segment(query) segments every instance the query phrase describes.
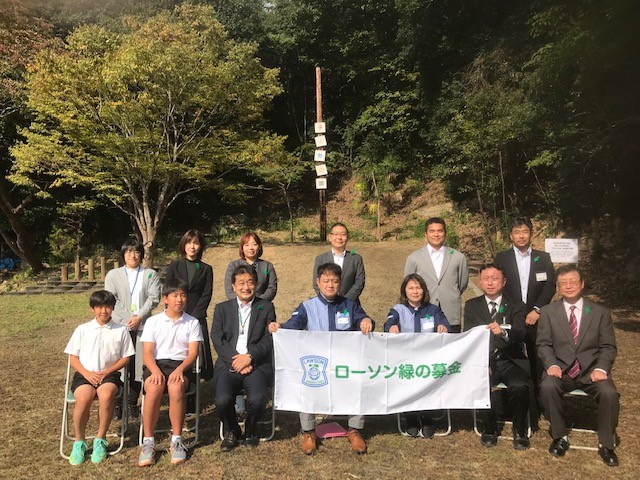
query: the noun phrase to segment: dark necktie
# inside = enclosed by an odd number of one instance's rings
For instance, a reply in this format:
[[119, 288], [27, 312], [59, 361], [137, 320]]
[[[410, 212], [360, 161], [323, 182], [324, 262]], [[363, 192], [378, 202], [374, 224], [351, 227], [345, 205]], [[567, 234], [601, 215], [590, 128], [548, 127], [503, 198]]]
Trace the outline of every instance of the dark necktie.
[[492, 323], [494, 321], [495, 321], [497, 314], [497, 303], [493, 301], [489, 302], [489, 303], [491, 307], [490, 314]]
[[[577, 319], [575, 315], [576, 306], [570, 306], [569, 325], [573, 336], [574, 344], [577, 344], [578, 336], [578, 324]], [[569, 370], [568, 374], [571, 379], [574, 379], [578, 377], [580, 372], [580, 365], [577, 358]]]

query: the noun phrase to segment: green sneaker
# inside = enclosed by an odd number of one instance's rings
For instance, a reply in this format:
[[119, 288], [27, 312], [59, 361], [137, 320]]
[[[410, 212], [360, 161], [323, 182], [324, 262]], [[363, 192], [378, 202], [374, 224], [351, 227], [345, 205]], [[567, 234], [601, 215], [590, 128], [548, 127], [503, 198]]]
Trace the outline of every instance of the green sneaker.
[[70, 464], [76, 466], [82, 464], [85, 460], [85, 454], [88, 448], [86, 444], [83, 440], [79, 440], [74, 442], [71, 454], [70, 453], [69, 462]]
[[106, 459], [108, 454], [107, 451], [107, 446], [108, 444], [106, 440], [101, 438], [95, 438], [93, 442], [93, 447], [92, 451], [91, 458], [92, 463], [97, 464], [102, 462]]

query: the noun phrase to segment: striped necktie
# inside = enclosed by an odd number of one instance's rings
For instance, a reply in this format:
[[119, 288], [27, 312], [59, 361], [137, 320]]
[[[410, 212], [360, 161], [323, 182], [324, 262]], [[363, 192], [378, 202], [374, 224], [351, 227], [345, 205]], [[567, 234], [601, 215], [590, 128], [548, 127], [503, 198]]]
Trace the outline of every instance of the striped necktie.
[[[573, 336], [574, 344], [577, 344], [578, 336], [578, 324], [577, 319], [575, 315], [576, 306], [570, 306], [569, 325]], [[571, 379], [575, 379], [579, 376], [580, 370], [580, 365], [577, 358], [569, 370], [568, 374]]]

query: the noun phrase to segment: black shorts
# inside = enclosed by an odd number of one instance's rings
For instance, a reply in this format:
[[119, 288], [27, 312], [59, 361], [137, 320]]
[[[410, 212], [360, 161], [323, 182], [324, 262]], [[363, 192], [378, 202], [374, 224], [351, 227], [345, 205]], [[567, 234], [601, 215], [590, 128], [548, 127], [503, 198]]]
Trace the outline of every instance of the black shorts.
[[[165, 378], [165, 383], [169, 376], [178, 366], [182, 364], [182, 360], [160, 359], [162, 360], [156, 360], [156, 365], [158, 366]], [[189, 382], [189, 386], [195, 382], [195, 373], [193, 372], [193, 368], [189, 367], [183, 374]], [[151, 372], [145, 365], [143, 368], [143, 382], [151, 376]]]
[[[71, 387], [71, 391], [74, 392], [78, 387], [86, 384], [91, 385], [91, 383], [83, 376], [79, 372], [75, 372], [72, 381]], [[103, 379], [103, 383], [112, 383], [116, 385], [120, 389], [123, 385], [120, 376], [120, 372], [116, 371], [108, 375]]]

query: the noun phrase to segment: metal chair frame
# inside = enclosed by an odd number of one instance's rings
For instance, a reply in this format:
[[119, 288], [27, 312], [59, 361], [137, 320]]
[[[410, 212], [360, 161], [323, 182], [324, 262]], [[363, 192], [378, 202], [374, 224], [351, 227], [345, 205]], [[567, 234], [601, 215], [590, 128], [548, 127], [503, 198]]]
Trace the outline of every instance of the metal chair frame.
[[[452, 426], [450, 410], [446, 409], [443, 414], [439, 416], [434, 418], [434, 422], [446, 416], [447, 420], [447, 430], [443, 432], [437, 432], [433, 435], [438, 437], [445, 436], [450, 434], [452, 430]], [[409, 436], [406, 430], [402, 428], [401, 419], [402, 413], [396, 414], [397, 420], [397, 427], [400, 434], [404, 436]], [[424, 438], [420, 430], [418, 436]]]
[[[477, 411], [475, 408], [473, 412], [474, 431], [478, 436], [482, 436], [482, 432], [479, 431], [477, 421]], [[496, 385], [491, 387], [491, 392], [498, 391], [504, 391], [508, 389], [507, 385], [501, 382]], [[527, 415], [527, 436], [531, 437], [532, 432], [530, 420], [530, 415], [528, 410]], [[504, 425], [513, 425], [513, 421], [502, 420], [498, 420], [497, 423]], [[505, 435], [501, 435], [497, 438], [508, 440], [513, 440], [512, 436]]]

